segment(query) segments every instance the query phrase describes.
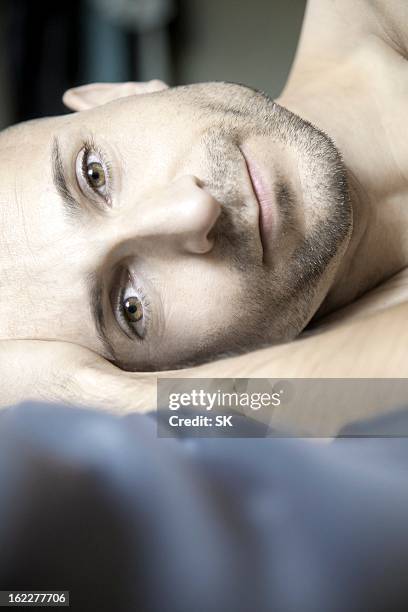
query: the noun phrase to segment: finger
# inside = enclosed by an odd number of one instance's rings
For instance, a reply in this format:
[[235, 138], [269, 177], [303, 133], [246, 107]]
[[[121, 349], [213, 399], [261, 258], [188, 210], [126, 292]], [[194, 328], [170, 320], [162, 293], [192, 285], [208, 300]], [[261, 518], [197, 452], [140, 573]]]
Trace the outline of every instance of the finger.
[[80, 111], [85, 110], [99, 106], [120, 98], [132, 95], [137, 95], [161, 91], [169, 87], [164, 82], [155, 79], [147, 82], [102, 83], [92, 83], [67, 90], [63, 96], [63, 102], [65, 106], [74, 111]]
[[117, 414], [125, 414], [134, 412], [145, 413], [156, 409], [156, 396], [157, 376], [153, 373], [129, 373], [123, 371], [101, 358], [100, 361], [81, 366], [70, 376], [64, 378], [64, 384], [60, 398], [73, 404], [113, 412]]

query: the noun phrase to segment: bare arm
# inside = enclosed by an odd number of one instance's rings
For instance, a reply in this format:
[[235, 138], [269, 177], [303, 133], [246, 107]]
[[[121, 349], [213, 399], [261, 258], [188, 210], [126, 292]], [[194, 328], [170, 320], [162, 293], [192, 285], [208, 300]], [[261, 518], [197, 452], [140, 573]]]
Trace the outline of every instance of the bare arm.
[[84, 347], [69, 342], [31, 340], [2, 340], [0, 344], [0, 408], [27, 400], [53, 402], [111, 411], [120, 414], [136, 411], [145, 411], [154, 407], [156, 392], [156, 375], [148, 373], [128, 373], [118, 368], [99, 355]]
[[[230, 377], [287, 379], [293, 378], [408, 378], [408, 302], [353, 320], [335, 324], [312, 335], [288, 344], [272, 347], [180, 372], [175, 375], [208, 378]], [[294, 399], [267, 413], [255, 413], [253, 417], [265, 420], [277, 430], [286, 430], [323, 437], [334, 436], [347, 424], [389, 412], [406, 405], [406, 384], [395, 381], [386, 386], [379, 387], [368, 382], [364, 384], [350, 385], [297, 385]]]
[[370, 315], [339, 323], [290, 343], [263, 349], [248, 354], [230, 358], [183, 371], [185, 375], [201, 377], [299, 377], [369, 377], [408, 377], [408, 303], [403, 303]]

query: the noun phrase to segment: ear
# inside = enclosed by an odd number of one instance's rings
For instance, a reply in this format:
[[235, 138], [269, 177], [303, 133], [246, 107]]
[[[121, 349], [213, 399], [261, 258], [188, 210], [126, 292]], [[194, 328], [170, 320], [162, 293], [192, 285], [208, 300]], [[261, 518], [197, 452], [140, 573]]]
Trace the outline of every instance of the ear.
[[63, 102], [70, 110], [79, 111], [96, 107], [116, 99], [132, 95], [150, 93], [159, 91], [169, 88], [166, 84], [159, 80], [152, 80], [147, 82], [104, 83], [94, 83], [73, 88], [66, 91], [63, 96]]

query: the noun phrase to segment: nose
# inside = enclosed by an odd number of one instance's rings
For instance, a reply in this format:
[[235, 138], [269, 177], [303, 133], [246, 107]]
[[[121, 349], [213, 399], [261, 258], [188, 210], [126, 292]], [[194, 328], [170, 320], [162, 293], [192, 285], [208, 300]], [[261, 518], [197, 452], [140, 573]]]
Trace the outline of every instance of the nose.
[[221, 205], [202, 185], [201, 181], [194, 176], [186, 175], [175, 180], [162, 191], [141, 203], [136, 204], [134, 209], [135, 219], [130, 225], [134, 227], [135, 233], [134, 237], [145, 238], [149, 240], [159, 239], [161, 244], [165, 243], [171, 245], [175, 250], [198, 254], [205, 254], [213, 249], [213, 239], [210, 234], [221, 212]]

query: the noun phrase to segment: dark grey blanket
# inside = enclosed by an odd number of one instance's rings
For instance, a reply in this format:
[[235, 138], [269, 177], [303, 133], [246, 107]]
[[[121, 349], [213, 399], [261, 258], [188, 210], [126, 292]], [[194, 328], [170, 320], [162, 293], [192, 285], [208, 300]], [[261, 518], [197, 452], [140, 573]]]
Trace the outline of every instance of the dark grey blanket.
[[[326, 446], [299, 439], [259, 438], [247, 439], [157, 438], [155, 418], [137, 415], [121, 418], [95, 412], [50, 405], [28, 404], [0, 413], [0, 589], [71, 590], [71, 610], [166, 612], [353, 612], [396, 612], [408, 609], [408, 438], [340, 439]], [[403, 412], [376, 422], [377, 435], [386, 432], [391, 418], [408, 421], [408, 413]]]

